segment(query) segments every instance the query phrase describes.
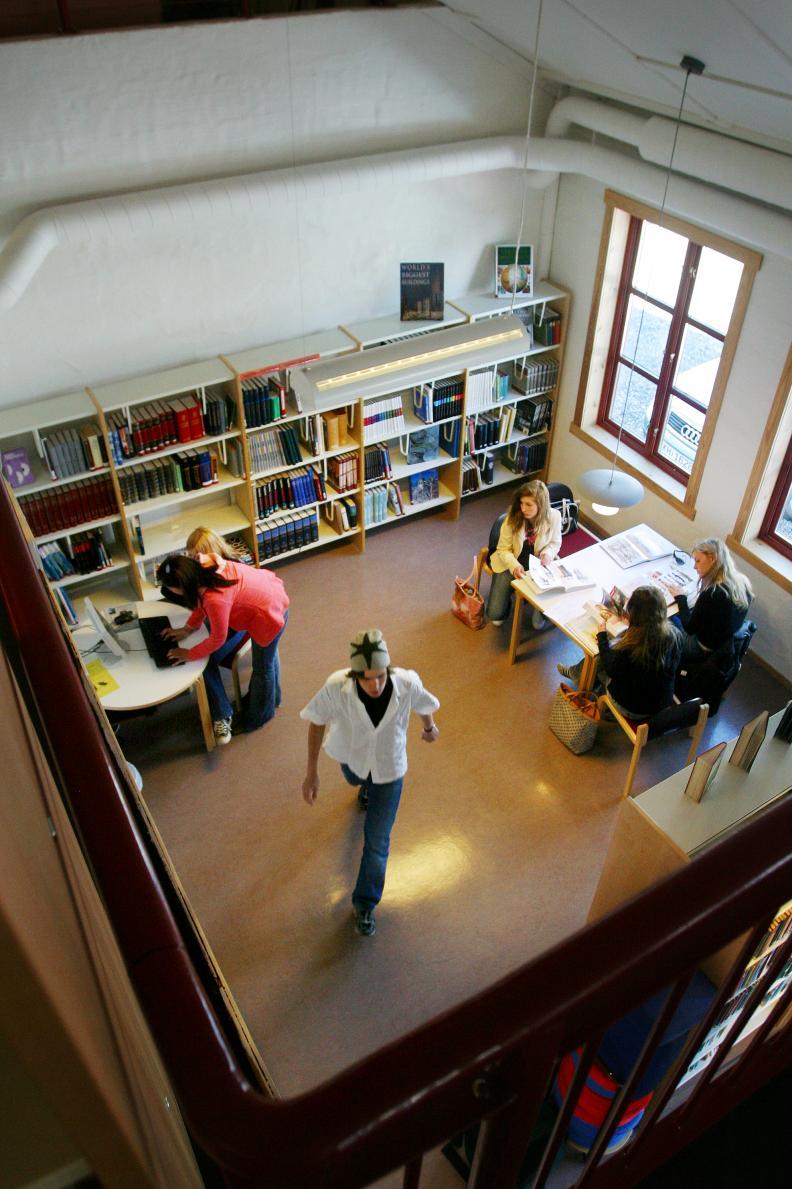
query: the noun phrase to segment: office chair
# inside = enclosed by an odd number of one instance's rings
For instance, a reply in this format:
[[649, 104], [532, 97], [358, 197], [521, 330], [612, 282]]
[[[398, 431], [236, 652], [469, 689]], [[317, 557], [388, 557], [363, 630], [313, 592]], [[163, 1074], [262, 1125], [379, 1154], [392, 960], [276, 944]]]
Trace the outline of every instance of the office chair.
[[609, 721], [602, 712], [606, 709], [610, 716], [619, 726], [634, 746], [622, 796], [630, 796], [638, 763], [643, 749], [648, 741], [681, 729], [688, 729], [691, 739], [691, 743], [685, 764], [691, 764], [695, 758], [708, 717], [708, 705], [697, 698], [669, 706], [650, 719], [639, 722], [628, 720], [617, 708], [606, 692], [597, 699], [603, 722]]
[[746, 619], [736, 633], [717, 649], [700, 660], [687, 663], [687, 667], [678, 674], [675, 685], [675, 694], [682, 700], [698, 697], [707, 701], [710, 708], [709, 716], [714, 717], [726, 692], [737, 676], [757, 628], [756, 622]]

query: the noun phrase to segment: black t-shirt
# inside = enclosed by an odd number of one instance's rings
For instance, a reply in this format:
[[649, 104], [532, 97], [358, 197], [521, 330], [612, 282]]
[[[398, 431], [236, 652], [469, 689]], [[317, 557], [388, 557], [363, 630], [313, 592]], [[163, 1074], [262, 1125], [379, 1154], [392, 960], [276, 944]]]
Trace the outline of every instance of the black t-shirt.
[[675, 677], [680, 662], [682, 647], [682, 634], [675, 630], [664, 655], [662, 665], [657, 669], [647, 668], [634, 659], [631, 650], [624, 648], [611, 648], [608, 632], [601, 632], [597, 635], [601, 666], [611, 679], [607, 690], [615, 701], [635, 718], [650, 718], [672, 703]]
[[355, 682], [358, 696], [365, 708], [374, 727], [378, 726], [386, 711], [392, 694], [393, 686], [390, 674], [388, 675], [384, 691], [377, 697], [371, 697], [364, 691], [357, 678]]

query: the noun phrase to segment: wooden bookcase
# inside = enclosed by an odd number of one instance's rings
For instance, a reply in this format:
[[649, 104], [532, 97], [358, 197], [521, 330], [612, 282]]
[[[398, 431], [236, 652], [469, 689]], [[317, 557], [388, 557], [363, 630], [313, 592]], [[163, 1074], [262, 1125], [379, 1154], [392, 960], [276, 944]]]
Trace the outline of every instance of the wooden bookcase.
[[[31, 470], [26, 483], [12, 488], [39, 548], [54, 543], [68, 559], [93, 536], [100, 536], [108, 563], [96, 571], [49, 577], [55, 589], [88, 594], [103, 604], [157, 596], [153, 576], [160, 558], [183, 547], [192, 529], [204, 523], [221, 535], [241, 538], [256, 565], [267, 564], [343, 540], [363, 551], [367, 532], [436, 508], [456, 518], [467, 495], [465, 476], [475, 472], [475, 490], [547, 475], [568, 313], [569, 295], [543, 281], [532, 296], [515, 298], [514, 307], [533, 334], [533, 345], [480, 354], [429, 362], [407, 387], [379, 396], [354, 395], [321, 410], [301, 400], [297, 376], [340, 356], [371, 352], [372, 361], [387, 348], [415, 338], [419, 356], [436, 333], [511, 314], [511, 301], [474, 293], [446, 304], [441, 322], [401, 322], [397, 315], [359, 322], [302, 338], [280, 342], [0, 411], [0, 452]], [[200, 431], [184, 440], [138, 440], [129, 456], [121, 446], [172, 416], [175, 425], [190, 404], [201, 410]], [[549, 423], [531, 434], [516, 424], [517, 413], [533, 394], [548, 402]], [[435, 457], [410, 461], [410, 436], [436, 426], [443, 444]], [[536, 465], [514, 470], [505, 465], [522, 446], [542, 446]], [[485, 422], [498, 423], [499, 440], [479, 449], [475, 443], [476, 427]], [[536, 368], [536, 393], [517, 391], [513, 378], [524, 366]], [[560, 333], [558, 342], [537, 343], [538, 328], [553, 319]], [[494, 459], [492, 484], [483, 484], [477, 465], [488, 455]], [[415, 412], [431, 393], [432, 413], [429, 422]], [[398, 419], [380, 416], [389, 397], [398, 408]], [[54, 478], [50, 466], [57, 453], [64, 471]], [[439, 400], [445, 384], [452, 385], [452, 403]], [[366, 478], [367, 454], [381, 470]], [[503, 417], [515, 423], [505, 433]]]

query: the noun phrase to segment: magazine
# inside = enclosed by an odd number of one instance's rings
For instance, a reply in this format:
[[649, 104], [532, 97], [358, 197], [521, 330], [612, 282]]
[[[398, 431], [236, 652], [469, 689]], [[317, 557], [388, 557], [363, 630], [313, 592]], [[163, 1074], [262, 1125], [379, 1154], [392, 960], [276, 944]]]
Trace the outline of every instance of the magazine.
[[674, 551], [674, 545], [646, 525], [641, 525], [601, 541], [601, 548], [623, 569], [671, 555]]
[[689, 589], [696, 581], [696, 576], [694, 571], [686, 569], [684, 565], [678, 565], [674, 564], [662, 569], [658, 569], [653, 571], [645, 577], [644, 581], [660, 588], [663, 592], [669, 605], [675, 601], [676, 597], [674, 591], [678, 589], [685, 590]]
[[538, 558], [532, 555], [529, 559], [528, 572], [525, 576], [527, 582], [539, 593], [546, 593], [560, 591], [565, 592], [595, 586], [594, 580], [579, 568], [571, 565], [566, 561], [556, 560], [546, 565], [542, 564]]

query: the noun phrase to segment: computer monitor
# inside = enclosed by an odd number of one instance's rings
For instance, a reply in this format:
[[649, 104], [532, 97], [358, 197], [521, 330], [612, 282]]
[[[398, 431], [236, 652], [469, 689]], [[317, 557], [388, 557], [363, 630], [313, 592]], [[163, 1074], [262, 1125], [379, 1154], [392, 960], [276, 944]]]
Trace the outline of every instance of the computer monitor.
[[89, 597], [84, 597], [84, 614], [97, 633], [101, 641], [110, 652], [120, 659], [124, 658], [125, 652], [129, 650], [129, 645], [120, 639], [118, 634], [115, 630], [101, 615]]

